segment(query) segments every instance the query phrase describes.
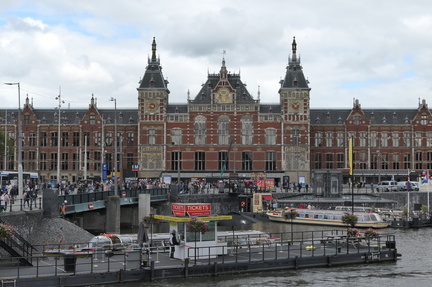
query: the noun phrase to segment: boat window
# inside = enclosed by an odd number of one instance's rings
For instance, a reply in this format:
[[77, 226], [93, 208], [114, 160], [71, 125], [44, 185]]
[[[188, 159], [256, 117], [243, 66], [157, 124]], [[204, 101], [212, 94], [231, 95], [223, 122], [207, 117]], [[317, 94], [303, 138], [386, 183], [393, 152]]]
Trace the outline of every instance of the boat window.
[[379, 221], [379, 220], [376, 215], [377, 214], [370, 214], [370, 217], [371, 221]]
[[318, 213], [317, 215], [316, 213], [314, 216], [315, 219], [318, 219], [319, 217]]
[[300, 217], [304, 218], [305, 216], [305, 214], [304, 213], [300, 213]]
[[309, 214], [305, 214], [305, 218], [309, 218]]
[[324, 217], [324, 215], [320, 214], [318, 215], [318, 219], [323, 219]]
[[334, 218], [334, 220], [341, 220], [341, 216], [339, 215], [335, 215]]

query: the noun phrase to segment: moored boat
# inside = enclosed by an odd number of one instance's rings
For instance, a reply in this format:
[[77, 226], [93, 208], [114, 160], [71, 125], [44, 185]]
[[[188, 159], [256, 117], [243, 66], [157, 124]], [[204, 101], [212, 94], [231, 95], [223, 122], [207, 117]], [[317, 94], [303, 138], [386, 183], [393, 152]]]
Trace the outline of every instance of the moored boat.
[[[342, 216], [348, 213], [347, 211], [331, 210], [305, 209], [299, 209], [287, 208], [280, 211], [273, 211], [266, 213], [270, 221], [281, 222], [297, 224], [316, 225], [346, 227], [347, 225], [342, 222]], [[355, 227], [360, 228], [385, 228], [390, 224], [384, 220], [378, 213], [368, 212], [361, 212], [355, 211], [354, 214], [359, 218]], [[297, 212], [297, 216], [291, 219], [288, 214], [291, 210]]]

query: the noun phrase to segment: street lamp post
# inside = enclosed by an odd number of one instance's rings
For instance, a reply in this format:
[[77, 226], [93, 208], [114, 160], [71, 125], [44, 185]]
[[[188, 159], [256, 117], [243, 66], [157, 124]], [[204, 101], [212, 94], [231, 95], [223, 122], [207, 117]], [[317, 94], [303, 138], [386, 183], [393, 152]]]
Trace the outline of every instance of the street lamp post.
[[7, 85], [17, 85], [18, 89], [18, 137], [17, 135], [18, 143], [18, 193], [21, 197], [23, 194], [23, 176], [22, 155], [22, 135], [21, 128], [22, 130], [21, 121], [21, 116], [20, 95], [20, 85], [19, 81], [14, 83], [4, 83]]
[[115, 110], [114, 121], [114, 172], [115, 170], [114, 177], [114, 182], [115, 194], [118, 195], [117, 175], [117, 116], [116, 99], [112, 97], [111, 97], [110, 101], [114, 101]]
[[60, 177], [60, 168], [61, 160], [60, 162], [61, 152], [60, 148], [61, 144], [61, 104], [65, 102], [64, 101], [62, 102], [60, 93], [55, 99], [59, 101], [58, 108], [58, 131], [57, 150], [57, 180], [58, 188], [60, 189], [61, 180]]

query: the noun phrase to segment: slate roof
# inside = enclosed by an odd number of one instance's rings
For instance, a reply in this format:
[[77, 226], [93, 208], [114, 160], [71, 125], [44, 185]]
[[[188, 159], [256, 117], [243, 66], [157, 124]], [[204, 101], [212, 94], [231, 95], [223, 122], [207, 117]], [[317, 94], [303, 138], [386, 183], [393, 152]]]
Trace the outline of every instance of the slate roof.
[[[371, 125], [398, 125], [411, 124], [411, 119], [412, 121], [419, 111], [416, 109], [362, 109], [367, 119], [371, 121]], [[352, 111], [352, 109], [311, 109], [310, 114], [310, 121], [311, 125], [342, 125], [348, 117]]]
[[162, 71], [162, 67], [160, 64], [160, 59], [156, 57], [156, 43], [155, 38], [153, 38], [152, 49], [152, 56], [148, 60], [148, 64], [145, 71], [144, 75], [140, 81], [140, 85], [138, 90], [143, 89], [153, 89], [158, 88], [163, 89], [167, 89], [168, 81], [164, 79]]

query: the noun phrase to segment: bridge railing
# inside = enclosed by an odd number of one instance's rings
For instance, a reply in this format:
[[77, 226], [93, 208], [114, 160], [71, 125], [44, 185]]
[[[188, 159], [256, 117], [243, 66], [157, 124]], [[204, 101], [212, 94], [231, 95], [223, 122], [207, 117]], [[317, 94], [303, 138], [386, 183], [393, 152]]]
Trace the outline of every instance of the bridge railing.
[[[106, 191], [83, 193], [66, 195], [62, 195], [58, 196], [58, 200], [59, 206], [66, 199], [69, 206], [70, 205], [100, 201], [106, 200], [110, 196], [116, 196], [115, 191]], [[150, 194], [152, 199], [157, 201], [162, 200], [167, 200], [168, 196], [168, 189], [164, 188], [158, 189], [133, 190], [119, 190], [117, 195], [121, 197], [132, 198], [137, 198], [141, 194]]]

